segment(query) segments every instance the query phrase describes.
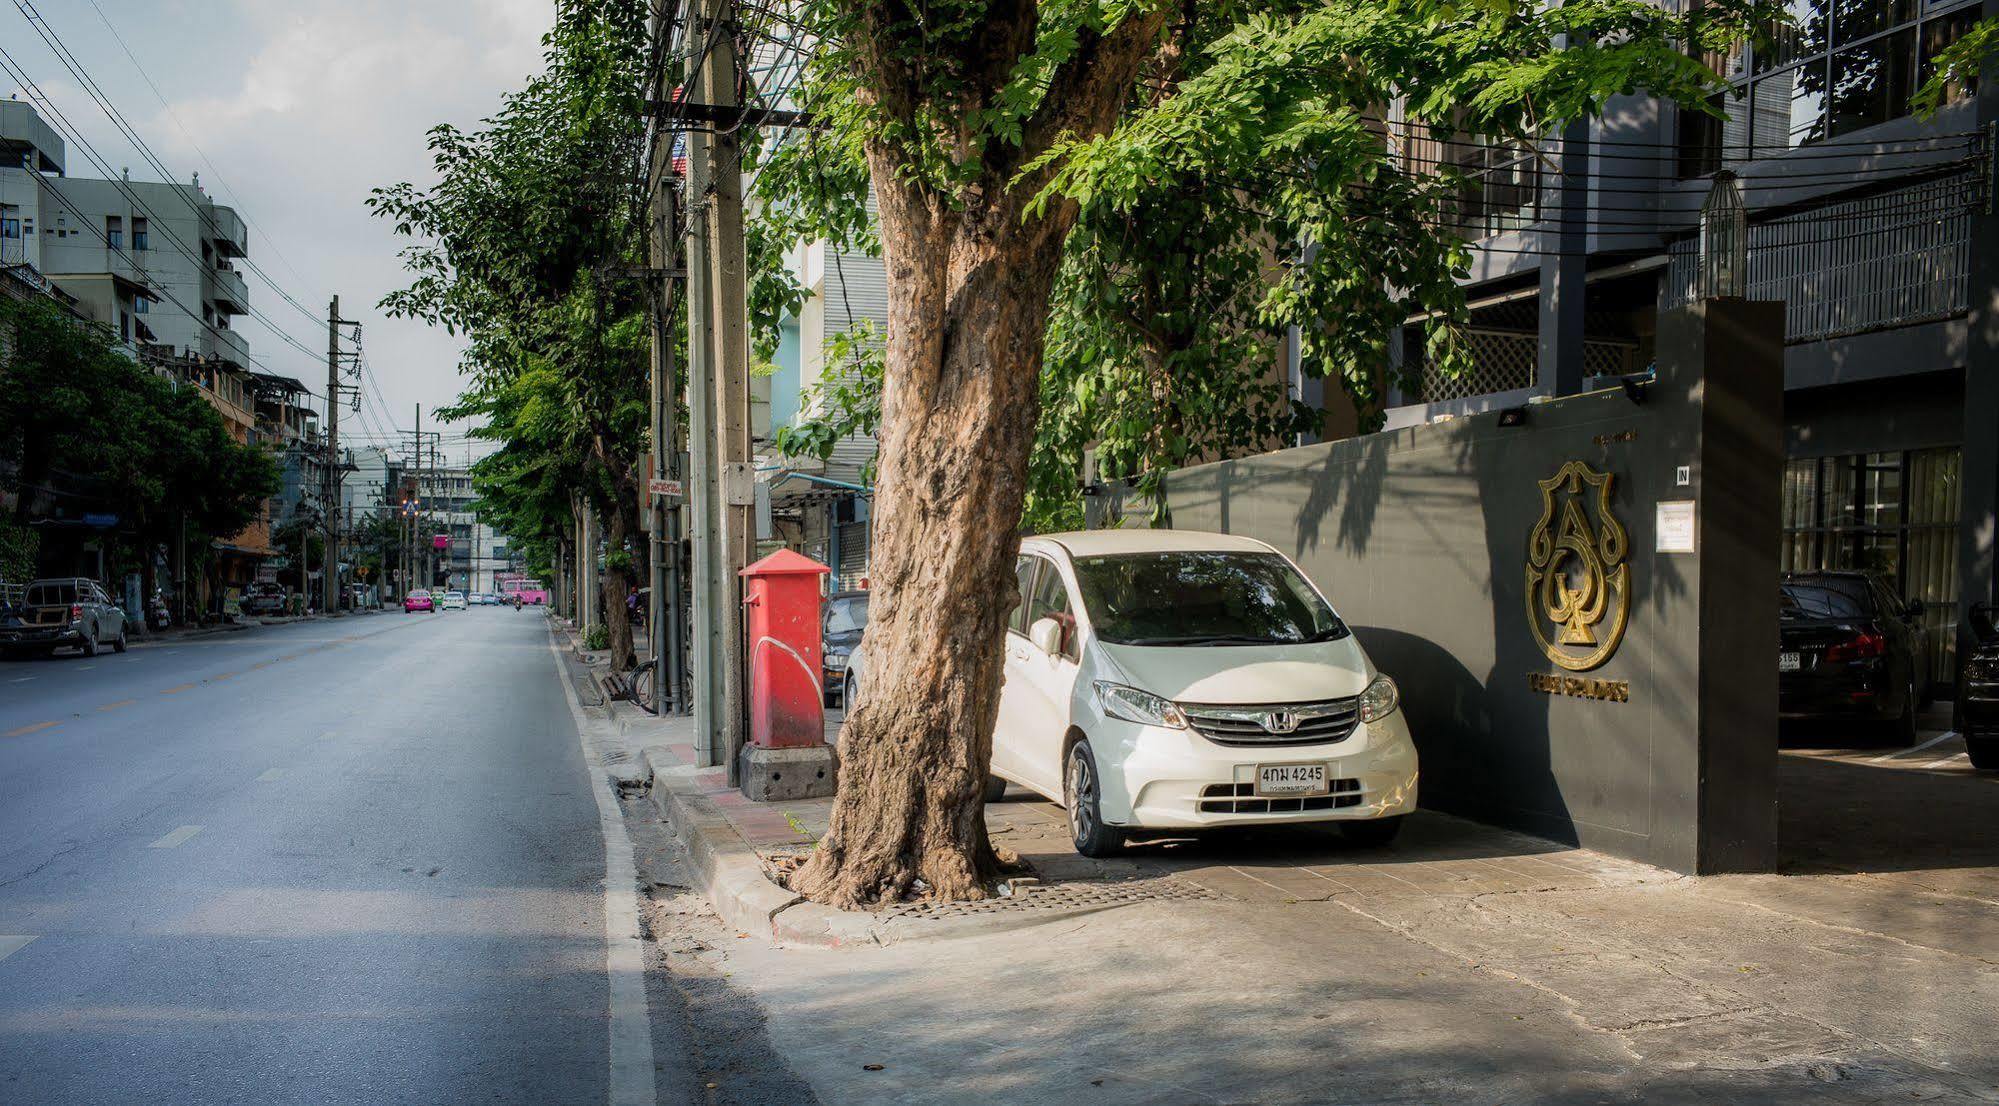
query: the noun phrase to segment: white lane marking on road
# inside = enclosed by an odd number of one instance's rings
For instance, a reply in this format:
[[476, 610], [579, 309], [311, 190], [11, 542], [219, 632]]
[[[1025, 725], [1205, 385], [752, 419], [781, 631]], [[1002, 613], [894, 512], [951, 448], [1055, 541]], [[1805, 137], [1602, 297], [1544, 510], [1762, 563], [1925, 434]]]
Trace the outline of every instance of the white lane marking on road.
[[257, 779], [257, 782], [271, 782], [280, 779], [283, 775], [283, 769], [277, 768], [271, 768], [262, 773]]
[[1892, 752], [1873, 759], [1872, 763], [1878, 763], [1900, 757], [1911, 755], [1937, 745], [1957, 736], [1956, 730], [1948, 730], [1928, 741], [1913, 747]]
[[88, 671], [97, 666], [93, 665], [82, 665], [77, 667], [76, 671]]
[[203, 827], [196, 825], [183, 825], [151, 843], [148, 847], [156, 849], [171, 849], [179, 846], [200, 832]]
[[1931, 762], [1922, 766], [1924, 770], [1939, 768], [1963, 760], [1968, 762], [1968, 753], [1958, 753]]
[[18, 683], [32, 681], [36, 677], [20, 677], [12, 680], [9, 682]]
[[16, 952], [38, 938], [34, 935], [0, 935], [0, 961], [3, 961]]
[[651, 1028], [646, 990], [644, 949], [640, 934], [635, 855], [615, 796], [590, 747], [588, 723], [552, 636], [548, 644], [556, 674], [575, 724], [599, 815], [605, 850], [604, 894], [606, 951], [605, 966], [609, 987], [609, 1103], [613, 1106], [652, 1106], [656, 1101]]

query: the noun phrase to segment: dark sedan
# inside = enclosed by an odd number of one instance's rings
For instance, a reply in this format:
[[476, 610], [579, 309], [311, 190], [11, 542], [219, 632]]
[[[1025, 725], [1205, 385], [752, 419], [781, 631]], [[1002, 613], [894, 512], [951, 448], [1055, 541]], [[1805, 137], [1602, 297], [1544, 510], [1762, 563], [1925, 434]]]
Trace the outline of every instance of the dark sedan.
[[1903, 602], [1876, 576], [1859, 572], [1786, 573], [1780, 585], [1779, 711], [1782, 718], [1862, 721], [1886, 725], [1893, 739], [1913, 745], [1916, 735], [1916, 714], [1927, 701], [1931, 680], [1929, 634], [1921, 624], [1924, 608], [1920, 601]]
[[1999, 606], [1981, 604], [1972, 608], [1970, 623], [1973, 638], [1978, 643], [1962, 661], [1958, 695], [1962, 726], [1971, 762], [1977, 768], [1987, 770], [1999, 769]]
[[868, 622], [869, 591], [861, 590], [834, 593], [826, 602], [822, 619], [823, 689], [829, 703], [845, 704], [850, 658], [858, 647]]

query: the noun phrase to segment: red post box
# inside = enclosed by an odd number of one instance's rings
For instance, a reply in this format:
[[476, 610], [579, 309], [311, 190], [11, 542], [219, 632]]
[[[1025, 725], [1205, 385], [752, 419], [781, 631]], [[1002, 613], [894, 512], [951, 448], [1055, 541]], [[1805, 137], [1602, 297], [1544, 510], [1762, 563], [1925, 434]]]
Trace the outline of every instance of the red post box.
[[779, 550], [740, 571], [745, 580], [746, 639], [748, 656], [749, 738], [751, 746], [767, 749], [825, 746], [822, 668], [821, 577], [831, 572], [828, 567], [791, 550]]

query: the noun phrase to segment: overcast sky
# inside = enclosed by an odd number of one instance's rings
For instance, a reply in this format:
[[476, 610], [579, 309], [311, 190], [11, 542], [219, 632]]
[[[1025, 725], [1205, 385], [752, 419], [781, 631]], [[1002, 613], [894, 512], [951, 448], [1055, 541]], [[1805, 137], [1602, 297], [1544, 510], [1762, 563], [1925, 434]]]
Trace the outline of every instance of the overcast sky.
[[[175, 176], [186, 181], [195, 171], [216, 201], [234, 206], [251, 223], [249, 256], [291, 295], [322, 318], [330, 294], [340, 295], [342, 316], [361, 321], [373, 387], [360, 415], [342, 411], [343, 437], [410, 428], [417, 403], [427, 412], [457, 397], [459, 341], [419, 323], [385, 318], [375, 307], [383, 295], [406, 281], [396, 255], [402, 242], [363, 206], [370, 189], [404, 180], [427, 183], [432, 179], [424, 133], [438, 121], [473, 126], [540, 66], [539, 39], [551, 19], [551, 0], [93, 0], [35, 0], [31, 4]], [[0, 42], [114, 171], [129, 166], [134, 178], [159, 179], [12, 3], [0, 4]], [[252, 316], [234, 320], [258, 361], [323, 393], [325, 330], [247, 273], [252, 304], [317, 355], [316, 359], [282, 341]], [[84, 151], [71, 142], [66, 168], [73, 177], [98, 175]], [[445, 428], [446, 458], [464, 459], [463, 426]], [[143, 77], [106, 25], [105, 17], [144, 67]], [[18, 91], [0, 73], [0, 95]]]

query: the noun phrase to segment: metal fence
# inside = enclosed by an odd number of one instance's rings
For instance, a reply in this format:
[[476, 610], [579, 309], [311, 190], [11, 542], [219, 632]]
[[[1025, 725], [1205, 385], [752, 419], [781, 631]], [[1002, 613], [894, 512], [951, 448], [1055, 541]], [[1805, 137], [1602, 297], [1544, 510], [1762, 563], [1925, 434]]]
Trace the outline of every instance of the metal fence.
[[[1749, 226], [1749, 298], [1786, 302], [1787, 340], [1801, 342], [1962, 315], [1967, 308], [1971, 218], [1980, 193], [1975, 177], [1958, 173], [1866, 198], [1836, 203]], [[1699, 241], [1691, 239], [1672, 245], [1662, 306], [1669, 309], [1691, 302], [1697, 294]]]

